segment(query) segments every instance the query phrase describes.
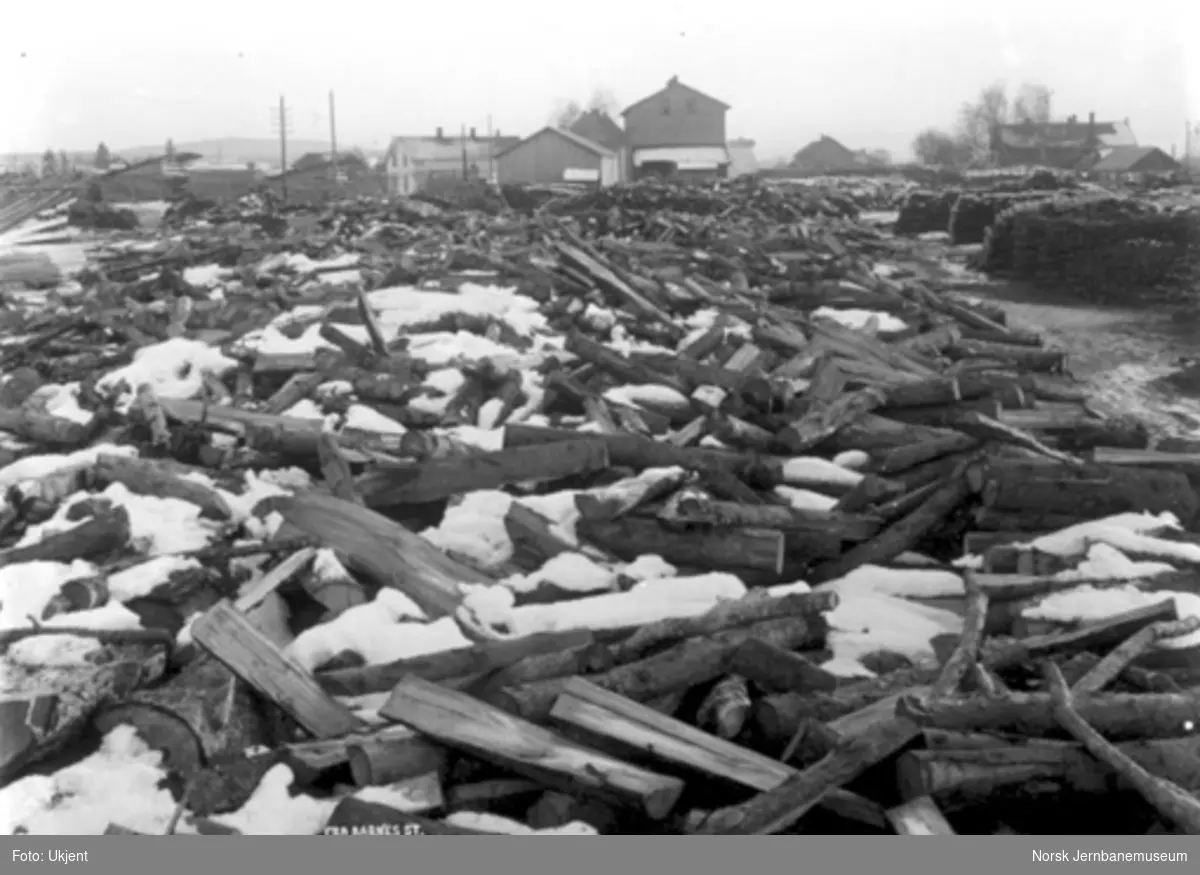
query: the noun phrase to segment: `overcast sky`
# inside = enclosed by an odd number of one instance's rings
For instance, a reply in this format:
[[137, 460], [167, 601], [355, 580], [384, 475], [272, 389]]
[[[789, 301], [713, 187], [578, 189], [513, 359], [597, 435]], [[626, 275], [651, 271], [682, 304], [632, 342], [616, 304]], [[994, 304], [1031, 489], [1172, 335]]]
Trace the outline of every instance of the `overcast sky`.
[[527, 134], [546, 124], [557, 101], [586, 100], [597, 87], [611, 91], [622, 107], [661, 88], [671, 75], [730, 104], [728, 135], [756, 138], [760, 158], [789, 154], [824, 132], [855, 148], [885, 148], [902, 158], [918, 129], [952, 123], [958, 106], [995, 80], [1043, 82], [1053, 90], [1054, 114], [1130, 120], [1140, 142], [1183, 151], [1185, 119], [1200, 123], [1200, 2], [1165, 0], [1113, 3], [1076, 0], [859, 0], [855, 2], [715, 2], [664, 0], [473, 0], [422, 2], [351, 0], [316, 4], [215, 0], [175, 3], [134, 0], [53, 0], [0, 11], [0, 152], [93, 149], [101, 139], [113, 148], [221, 137], [271, 137], [270, 110], [283, 92], [293, 112], [292, 136], [324, 139], [328, 132], [327, 93], [336, 91], [339, 143], [382, 149], [391, 135], [457, 131], [462, 124], [484, 131], [489, 117], [501, 132]]

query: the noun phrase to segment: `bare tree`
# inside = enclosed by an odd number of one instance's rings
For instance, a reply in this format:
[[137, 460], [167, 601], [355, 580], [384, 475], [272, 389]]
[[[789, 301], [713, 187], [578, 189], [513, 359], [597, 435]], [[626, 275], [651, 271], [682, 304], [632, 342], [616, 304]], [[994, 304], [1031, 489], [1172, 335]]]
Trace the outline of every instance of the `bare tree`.
[[568, 128], [582, 115], [584, 110], [578, 101], [572, 99], [564, 102], [559, 103], [552, 113], [550, 118], [551, 124], [561, 128]]
[[551, 124], [561, 128], [568, 128], [576, 122], [585, 112], [598, 111], [610, 114], [614, 113], [619, 106], [611, 90], [601, 87], [597, 87], [585, 105], [574, 99], [558, 102], [550, 117]]
[[956, 167], [964, 163], [967, 155], [962, 143], [955, 137], [944, 131], [933, 128], [928, 128], [918, 133], [911, 146], [912, 150], [917, 159], [923, 164], [950, 167]]
[[969, 163], [980, 164], [986, 163], [990, 151], [993, 128], [998, 125], [1006, 123], [1009, 117], [1009, 102], [1004, 83], [998, 82], [983, 89], [975, 101], [966, 103], [961, 107], [956, 133], [956, 137], [960, 146], [969, 157]]
[[1023, 83], [1019, 88], [1017, 96], [1013, 102], [1011, 116], [1014, 123], [1027, 122], [1038, 124], [1049, 122], [1051, 118], [1051, 103], [1052, 91], [1044, 85], [1037, 83]]
[[612, 92], [605, 88], [598, 87], [593, 92], [588, 102], [587, 107], [587, 111], [598, 111], [612, 115], [618, 108], [618, 104]]

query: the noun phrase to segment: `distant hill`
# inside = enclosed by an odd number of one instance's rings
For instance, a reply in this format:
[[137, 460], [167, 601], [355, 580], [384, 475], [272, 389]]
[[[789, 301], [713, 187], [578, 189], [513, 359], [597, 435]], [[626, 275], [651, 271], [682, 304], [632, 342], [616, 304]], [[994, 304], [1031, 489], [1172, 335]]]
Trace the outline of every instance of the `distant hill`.
[[[173, 144], [178, 152], [192, 152], [200, 154], [206, 161], [228, 163], [255, 163], [265, 165], [278, 166], [280, 157], [279, 141], [275, 138], [253, 138], [232, 137], [192, 141], [181, 141]], [[289, 164], [307, 152], [324, 152], [329, 150], [329, 141], [309, 139], [289, 139], [287, 146]], [[115, 148], [114, 153], [129, 161], [161, 154], [165, 144], [161, 143], [155, 145]]]

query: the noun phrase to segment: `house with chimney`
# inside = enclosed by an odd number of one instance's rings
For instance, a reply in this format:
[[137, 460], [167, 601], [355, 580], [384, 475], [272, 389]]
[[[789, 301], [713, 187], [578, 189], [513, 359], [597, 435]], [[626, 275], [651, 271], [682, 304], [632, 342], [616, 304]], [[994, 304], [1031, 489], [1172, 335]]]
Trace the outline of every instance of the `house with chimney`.
[[1121, 121], [1097, 121], [1093, 111], [1084, 122], [1073, 115], [1064, 120], [1040, 123], [1027, 120], [1019, 123], [995, 125], [991, 130], [990, 145], [992, 163], [997, 167], [1038, 166], [1067, 170], [1080, 168], [1095, 162], [1103, 151], [1119, 147], [1134, 147], [1138, 145], [1128, 119]]
[[627, 107], [622, 113], [629, 174], [631, 178], [651, 176], [706, 177], [726, 177], [730, 163], [726, 135], [726, 116], [729, 105], [680, 81], [677, 76], [672, 76], [663, 88]]
[[431, 192], [443, 184], [451, 184], [464, 179], [489, 179], [495, 176], [495, 161], [497, 154], [521, 141], [519, 137], [503, 136], [499, 130], [490, 136], [477, 134], [477, 128], [471, 127], [463, 134], [447, 136], [443, 128], [438, 127], [433, 135], [397, 136], [392, 138], [383, 161], [388, 193], [392, 195], [410, 195], [420, 192]]

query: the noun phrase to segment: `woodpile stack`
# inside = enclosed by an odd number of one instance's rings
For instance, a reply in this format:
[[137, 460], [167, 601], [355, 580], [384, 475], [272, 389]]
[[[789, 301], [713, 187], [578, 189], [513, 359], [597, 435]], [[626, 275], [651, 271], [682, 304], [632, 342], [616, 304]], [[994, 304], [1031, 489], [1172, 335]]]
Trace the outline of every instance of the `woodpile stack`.
[[951, 242], [955, 245], [982, 243], [989, 227], [994, 223], [997, 216], [1012, 206], [1044, 198], [1049, 195], [1039, 192], [1004, 192], [991, 191], [983, 193], [963, 192], [955, 201], [949, 218], [949, 231]]
[[[730, 198], [723, 218], [614, 203], [604, 232], [586, 220], [494, 218], [444, 212], [369, 220], [367, 207], [322, 217], [304, 246], [245, 227], [104, 261], [87, 299], [56, 314], [6, 313], [8, 331], [26, 337], [3, 351], [0, 427], [19, 441], [6, 448], [0, 570], [79, 562], [36, 615], [0, 632], [8, 668], [0, 779], [8, 783], [97, 728], [109, 738], [132, 726], [172, 781], [175, 816], [127, 823], [114, 803], [110, 831], [230, 833], [276, 784], [323, 814], [296, 831], [341, 834], [607, 833], [666, 834], [1069, 832], [1123, 810], [1139, 832], [1198, 832], [1197, 689], [1192, 602], [1200, 592], [1195, 454], [1154, 450], [1141, 424], [1097, 412], [1069, 374], [1067, 357], [989, 306], [959, 303], [909, 272], [873, 269], [905, 244], [797, 200], [786, 226], [770, 218], [777, 201], [748, 190]], [[1054, 602], [1095, 587], [1126, 601], [1091, 614]], [[50, 670], [29, 661], [65, 637], [88, 657]], [[196, 267], [225, 258], [223, 295], [208, 295]], [[152, 522], [188, 507], [189, 535], [164, 536]], [[96, 612], [136, 614], [136, 627], [89, 628]], [[912, 648], [892, 616], [906, 611], [928, 631]], [[73, 381], [80, 414], [64, 417], [58, 385]], [[332, 281], [350, 263], [359, 286]]]
[[916, 235], [935, 232], [945, 232], [948, 228], [953, 207], [960, 194], [960, 189], [946, 189], [944, 190], [916, 190], [909, 192], [901, 203], [898, 217], [895, 226], [895, 233], [901, 235]]
[[1015, 205], [1001, 213], [986, 234], [981, 264], [986, 272], [1071, 291], [1094, 301], [1134, 303], [1190, 280], [1200, 252], [1200, 214], [1194, 209], [1163, 211], [1146, 202], [1125, 198], [1059, 197]]

